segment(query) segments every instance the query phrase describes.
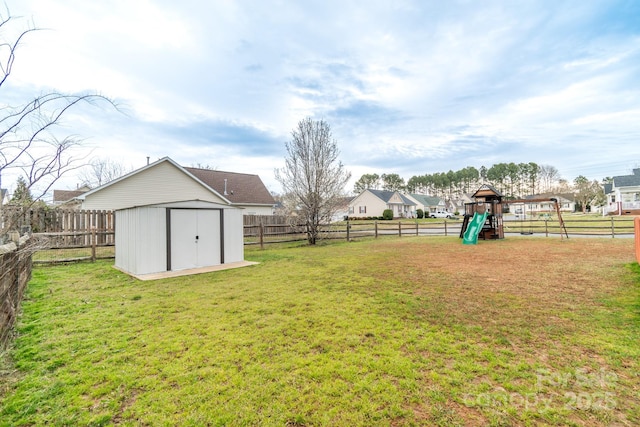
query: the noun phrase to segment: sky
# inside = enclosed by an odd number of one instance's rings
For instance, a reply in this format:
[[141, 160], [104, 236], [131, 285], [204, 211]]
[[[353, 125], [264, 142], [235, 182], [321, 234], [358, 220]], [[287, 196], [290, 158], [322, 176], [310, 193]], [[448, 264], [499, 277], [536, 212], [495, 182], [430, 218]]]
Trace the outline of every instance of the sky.
[[[271, 192], [281, 191], [273, 170], [284, 166], [285, 145], [298, 121], [308, 117], [327, 121], [340, 150], [340, 160], [353, 176], [346, 190], [364, 173], [397, 173], [406, 180], [414, 176], [512, 162], [555, 166], [563, 178], [571, 181], [579, 175], [598, 180], [608, 176], [625, 175], [640, 165], [640, 0], [567, 1], [375, 0], [263, 0], [180, 0], [6, 0], [6, 6], [19, 27], [35, 26], [43, 30], [30, 33], [17, 53], [12, 75], [0, 90], [0, 103], [13, 105], [51, 91], [104, 94], [118, 103], [118, 111], [105, 106], [81, 106], [65, 117], [65, 130], [84, 139], [83, 156], [106, 158], [134, 169], [166, 156], [185, 166], [208, 166], [219, 170], [258, 174]], [[55, 188], [73, 189], [80, 183], [75, 175], [59, 180]]]

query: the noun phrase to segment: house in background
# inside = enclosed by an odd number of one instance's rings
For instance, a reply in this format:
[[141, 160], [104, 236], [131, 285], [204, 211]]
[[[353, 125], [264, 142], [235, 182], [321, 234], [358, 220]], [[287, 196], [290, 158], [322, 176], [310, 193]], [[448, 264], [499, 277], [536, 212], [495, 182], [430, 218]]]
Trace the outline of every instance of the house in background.
[[474, 203], [475, 200], [472, 194], [464, 193], [460, 198], [448, 200], [446, 203], [446, 210], [449, 212], [456, 213], [456, 212], [464, 214], [465, 210], [465, 205], [470, 203]]
[[[556, 211], [555, 203], [551, 201], [533, 201], [536, 199], [549, 199], [553, 198], [557, 199], [559, 208], [561, 212], [570, 213], [575, 212], [576, 206], [574, 195], [570, 193], [563, 193], [559, 194], [555, 193], [540, 193], [542, 194], [529, 195], [522, 198], [524, 200], [532, 199], [532, 203], [526, 203], [510, 206], [510, 213], [517, 215], [527, 215], [547, 213], [555, 213]], [[504, 204], [509, 204], [509, 200], [503, 200]]]
[[343, 197], [338, 201], [336, 206], [335, 211], [331, 219], [331, 222], [342, 221], [349, 216], [349, 205], [352, 200], [355, 197], [349, 196], [347, 197]]
[[[81, 208], [88, 210], [116, 210], [134, 206], [138, 206], [175, 200], [178, 194], [184, 199], [208, 201], [227, 205], [243, 209], [244, 215], [272, 215], [275, 201], [258, 176], [254, 175], [193, 168], [184, 168], [170, 158], [166, 157], [76, 197], [81, 201]], [[127, 181], [125, 186], [120, 185], [120, 181]]]
[[377, 217], [381, 217], [385, 209], [392, 209], [394, 218], [408, 218], [413, 217], [416, 207], [416, 203], [397, 191], [391, 191], [367, 189], [353, 199], [349, 203], [349, 217], [358, 218]]
[[640, 215], [640, 168], [635, 168], [632, 175], [614, 176], [611, 183], [604, 185], [604, 190], [607, 201], [607, 205], [604, 213], [622, 215]]
[[406, 197], [415, 203], [415, 208], [413, 212], [413, 217], [417, 217], [417, 210], [420, 209], [424, 212], [425, 216], [429, 216], [429, 214], [434, 212], [439, 211], [445, 210], [445, 203], [441, 198], [420, 194], [405, 194]]
[[76, 207], [80, 206], [81, 202], [76, 198], [91, 190], [90, 186], [84, 185], [74, 190], [53, 190], [53, 199], [52, 204], [57, 207], [61, 207], [63, 206], [72, 209]]

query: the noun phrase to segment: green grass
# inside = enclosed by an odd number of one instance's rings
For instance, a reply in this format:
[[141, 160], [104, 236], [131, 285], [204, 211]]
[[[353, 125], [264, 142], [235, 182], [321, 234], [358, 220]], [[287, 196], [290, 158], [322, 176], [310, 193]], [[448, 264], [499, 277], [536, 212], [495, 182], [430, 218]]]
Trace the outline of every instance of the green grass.
[[348, 425], [596, 425], [640, 423], [638, 392], [640, 385], [640, 275], [630, 239], [581, 239], [589, 242], [531, 238], [489, 242], [471, 247], [461, 245], [458, 238], [408, 238], [308, 246], [294, 244], [263, 250], [248, 247], [246, 259], [261, 263], [247, 268], [141, 283], [117, 271], [107, 261], [36, 268], [26, 295], [15, 344], [3, 358], [0, 394], [0, 425]]

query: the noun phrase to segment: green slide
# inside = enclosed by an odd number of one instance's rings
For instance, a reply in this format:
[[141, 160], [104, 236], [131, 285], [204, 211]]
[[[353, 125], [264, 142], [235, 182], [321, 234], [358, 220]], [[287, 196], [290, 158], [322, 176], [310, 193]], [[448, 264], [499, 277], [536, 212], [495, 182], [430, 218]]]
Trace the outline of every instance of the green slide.
[[479, 214], [476, 212], [471, 220], [468, 225], [463, 237], [463, 244], [477, 244], [478, 236], [482, 229], [488, 215], [488, 211], [481, 214]]

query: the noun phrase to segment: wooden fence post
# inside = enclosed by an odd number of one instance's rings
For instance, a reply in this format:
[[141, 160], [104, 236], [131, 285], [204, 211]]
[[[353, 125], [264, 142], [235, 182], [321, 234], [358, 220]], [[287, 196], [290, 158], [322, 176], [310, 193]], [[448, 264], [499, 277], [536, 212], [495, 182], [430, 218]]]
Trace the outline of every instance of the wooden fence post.
[[91, 243], [91, 262], [95, 262], [96, 260], [96, 249], [97, 237], [96, 228], [92, 227], [90, 235]]
[[417, 219], [416, 220], [416, 224], [415, 222], [416, 228], [416, 236], [420, 235], [419, 234], [419, 225]]
[[615, 238], [615, 229], [613, 216], [610, 217], [611, 223], [611, 230], [612, 238]]
[[402, 230], [401, 221], [398, 221], [398, 225], [399, 237], [403, 236], [402, 235]]
[[375, 237], [377, 240], [378, 236], [378, 221], [376, 221], [378, 220], [374, 221], [375, 231]]
[[446, 236], [448, 235], [447, 226], [447, 221], [445, 218], [444, 223], [444, 231], [445, 229], [444, 235]]
[[545, 218], [544, 223], [545, 221], [545, 237], [548, 237], [548, 219]]
[[350, 240], [350, 224], [349, 220], [347, 220], [346, 227], [346, 239], [348, 243]]
[[259, 242], [261, 250], [265, 249], [264, 248], [264, 225], [262, 219], [260, 219], [259, 224]]

